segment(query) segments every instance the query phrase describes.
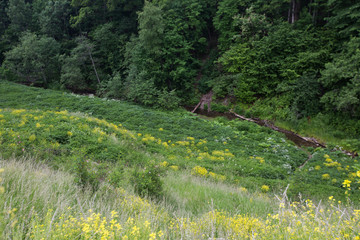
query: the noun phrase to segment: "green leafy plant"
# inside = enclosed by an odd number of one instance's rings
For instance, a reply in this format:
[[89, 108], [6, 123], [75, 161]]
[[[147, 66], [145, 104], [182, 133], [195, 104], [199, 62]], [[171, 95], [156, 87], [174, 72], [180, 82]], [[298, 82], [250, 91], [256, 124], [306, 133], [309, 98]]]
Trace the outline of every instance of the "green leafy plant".
[[135, 192], [141, 196], [143, 197], [147, 196], [151, 198], [159, 198], [162, 196], [163, 192], [163, 183], [161, 179], [161, 174], [162, 176], [163, 172], [162, 168], [158, 165], [152, 163], [141, 169], [135, 169], [132, 174], [131, 179], [132, 184], [133, 182]]
[[90, 167], [89, 160], [86, 160], [86, 158], [77, 156], [74, 160], [75, 160], [75, 165], [74, 169], [75, 173], [75, 182], [83, 188], [89, 187], [94, 191], [98, 190], [100, 182], [97, 176], [94, 172], [89, 171]]

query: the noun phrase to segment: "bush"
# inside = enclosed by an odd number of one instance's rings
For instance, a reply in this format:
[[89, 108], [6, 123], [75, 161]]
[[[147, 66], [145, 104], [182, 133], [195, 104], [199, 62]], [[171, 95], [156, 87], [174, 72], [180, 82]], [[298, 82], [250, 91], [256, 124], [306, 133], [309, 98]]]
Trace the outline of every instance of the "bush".
[[169, 92], [165, 90], [161, 91], [163, 92], [159, 92], [159, 93], [156, 106], [157, 105], [164, 109], [174, 109], [178, 107], [181, 100], [180, 99], [176, 94], [176, 92], [177, 91], [173, 90]]
[[122, 163], [118, 162], [111, 173], [110, 173], [109, 177], [109, 181], [112, 185], [116, 187], [120, 187], [122, 182], [124, 181], [124, 165], [123, 167]]
[[224, 113], [228, 111], [228, 107], [221, 104], [213, 103], [211, 105], [211, 109], [216, 112]]
[[94, 192], [98, 190], [99, 184], [99, 180], [94, 172], [91, 172], [87, 170], [90, 169], [90, 165], [86, 159], [85, 161], [85, 157], [81, 157], [77, 156], [75, 159], [75, 168], [74, 168], [76, 176], [75, 181], [77, 184], [84, 188], [88, 187], [92, 187], [91, 188]]
[[142, 169], [135, 169], [132, 174], [131, 181], [131, 182], [134, 186], [134, 191], [142, 197], [159, 198], [163, 195], [163, 183], [161, 179], [161, 174], [162, 176], [163, 171], [160, 166], [151, 163], [151, 164]]

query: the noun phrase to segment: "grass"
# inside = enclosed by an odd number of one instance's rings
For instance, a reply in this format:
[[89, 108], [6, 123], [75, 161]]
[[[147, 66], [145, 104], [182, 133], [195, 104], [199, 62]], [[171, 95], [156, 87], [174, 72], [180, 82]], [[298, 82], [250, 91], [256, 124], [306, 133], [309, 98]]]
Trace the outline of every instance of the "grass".
[[166, 192], [167, 200], [171, 206], [175, 206], [176, 212], [187, 215], [200, 215], [215, 209], [221, 209], [233, 215], [242, 214], [252, 216], [266, 217], [269, 213], [273, 213], [277, 207], [277, 203], [267, 194], [264, 194], [260, 192], [250, 194], [246, 188], [232, 186], [221, 182], [207, 181], [205, 179], [188, 175], [183, 173], [176, 173], [172, 174], [168, 174], [164, 179], [164, 191]]
[[[331, 198], [324, 204], [316, 204], [309, 200], [302, 202], [288, 202], [285, 194], [279, 197], [278, 206], [274, 212], [262, 217], [257, 217], [248, 212], [230, 213], [214, 209], [215, 205], [210, 203], [210, 210], [198, 216], [181, 217], [179, 213], [160, 203], [150, 202], [135, 196], [130, 192], [120, 189], [115, 189], [104, 182], [96, 192], [80, 189], [74, 182], [74, 176], [66, 172], [52, 169], [28, 157], [17, 159], [0, 159], [2, 182], [1, 180], [0, 205], [1, 212], [0, 229], [4, 239], [156, 239], [212, 239], [216, 238], [239, 239], [359, 239], [359, 231], [360, 211], [348, 206], [344, 207]], [[275, 201], [261, 195], [248, 193], [241, 196], [245, 199], [253, 200], [254, 205], [271, 203], [275, 204]], [[192, 178], [193, 185], [203, 185], [212, 186], [212, 183], [207, 183]], [[226, 192], [231, 189], [227, 186], [221, 186], [222, 191]]]
[[89, 189], [83, 189], [78, 187], [75, 183], [75, 176], [63, 171], [55, 171], [43, 164], [37, 162], [32, 158], [24, 157], [16, 160], [14, 159], [7, 160], [1, 159], [0, 163], [3, 170], [2, 177], [3, 181], [1, 185], [5, 188], [5, 192], [1, 196], [1, 208], [4, 213], [2, 223], [3, 237], [13, 239], [29, 239], [29, 233], [33, 232], [36, 237], [36, 231], [35, 226], [40, 226], [49, 219], [46, 218], [50, 212], [52, 223], [61, 222], [64, 217], [69, 219], [76, 214], [84, 218], [90, 218], [93, 212], [110, 219], [113, 210], [117, 210], [117, 221], [124, 223], [130, 218], [139, 217], [143, 215], [150, 221], [160, 221], [154, 213], [155, 210], [162, 218], [167, 216], [162, 214], [163, 210], [157, 208], [150, 203], [126, 192], [122, 189], [115, 189], [104, 182], [97, 191], [93, 192]]

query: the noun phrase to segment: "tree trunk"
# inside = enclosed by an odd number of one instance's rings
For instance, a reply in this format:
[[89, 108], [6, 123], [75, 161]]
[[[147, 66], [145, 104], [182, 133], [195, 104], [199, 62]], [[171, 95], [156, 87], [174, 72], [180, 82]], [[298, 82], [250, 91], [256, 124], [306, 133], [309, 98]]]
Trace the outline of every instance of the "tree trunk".
[[100, 80], [97, 72], [93, 58], [91, 52], [90, 48], [88, 48], [88, 52], [92, 63], [93, 68], [95, 72], [98, 83], [99, 84], [100, 84]]
[[296, 4], [296, 0], [292, 0], [292, 10], [291, 23], [293, 24], [295, 22], [295, 18]]
[[301, 4], [299, 0], [290, 0], [290, 5], [288, 13], [288, 22], [292, 24], [296, 22], [299, 18], [300, 8], [301, 8], [300, 4]]

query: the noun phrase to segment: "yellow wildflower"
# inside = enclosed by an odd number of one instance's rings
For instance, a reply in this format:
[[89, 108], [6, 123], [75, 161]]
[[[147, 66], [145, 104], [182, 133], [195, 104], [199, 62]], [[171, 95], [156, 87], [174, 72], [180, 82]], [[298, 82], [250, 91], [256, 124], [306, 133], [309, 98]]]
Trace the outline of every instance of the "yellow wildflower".
[[170, 169], [175, 170], [173, 171], [178, 171], [179, 169], [179, 167], [175, 165], [171, 166], [170, 165]]
[[264, 191], [264, 193], [268, 192], [270, 188], [268, 188], [270, 187], [266, 185], [262, 185], [261, 189], [263, 193]]
[[205, 168], [198, 166], [194, 167], [191, 171], [191, 174], [197, 176], [207, 176], [208, 172]]
[[323, 174], [322, 177], [323, 180], [329, 180], [330, 179], [330, 175], [328, 174]]
[[344, 180], [343, 185], [342, 183], [343, 187], [345, 187], [349, 188], [350, 187], [351, 181], [347, 180]]
[[35, 140], [36, 138], [37, 137], [33, 134], [29, 137], [29, 141], [31, 141], [31, 142]]

